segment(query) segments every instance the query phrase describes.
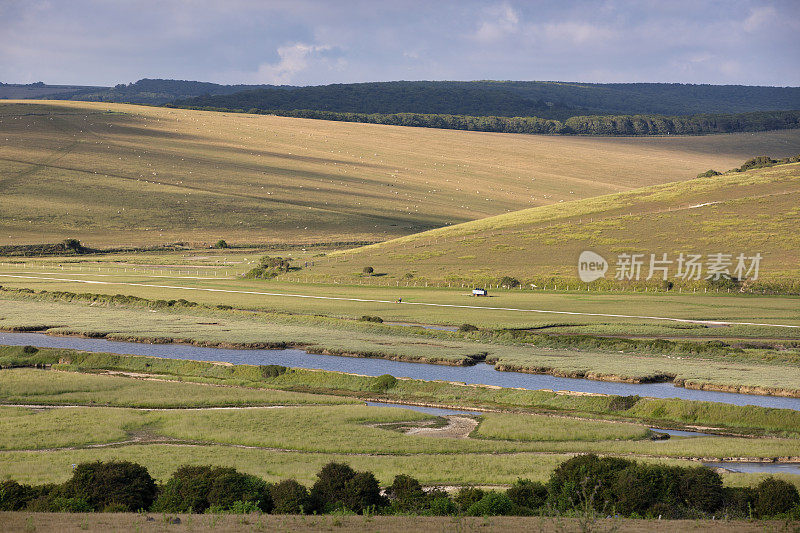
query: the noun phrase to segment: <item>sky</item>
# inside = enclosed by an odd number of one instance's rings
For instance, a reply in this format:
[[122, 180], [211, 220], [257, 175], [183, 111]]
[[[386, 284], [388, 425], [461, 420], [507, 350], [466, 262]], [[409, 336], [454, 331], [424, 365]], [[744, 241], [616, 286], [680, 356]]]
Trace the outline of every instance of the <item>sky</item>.
[[196, 80], [223, 83], [314, 85], [388, 80], [545, 80], [599, 82], [660, 82], [800, 86], [800, 0], [615, 0], [505, 1], [393, 0], [0, 0], [0, 82], [13, 83], [43, 82], [50, 84], [106, 85], [132, 82], [144, 77]]

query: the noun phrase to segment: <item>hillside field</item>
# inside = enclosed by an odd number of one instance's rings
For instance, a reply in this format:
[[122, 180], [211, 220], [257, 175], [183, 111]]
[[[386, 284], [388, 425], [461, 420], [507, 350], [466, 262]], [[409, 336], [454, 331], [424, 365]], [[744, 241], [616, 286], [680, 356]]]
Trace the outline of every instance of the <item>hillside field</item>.
[[[797, 231], [800, 223], [800, 164], [794, 163], [767, 168], [731, 173], [529, 209], [435, 230], [349, 251], [335, 253], [317, 263], [306, 273], [324, 276], [359, 276], [363, 266], [369, 265], [385, 279], [422, 280], [472, 280], [483, 283], [494, 283], [505, 275], [541, 285], [558, 280], [577, 281], [578, 254], [587, 249], [597, 252], [613, 265], [620, 254], [645, 254], [641, 282], [648, 274], [650, 253], [676, 261], [680, 253], [699, 254], [706, 258], [713, 253], [762, 255], [758, 279], [784, 282], [794, 288], [800, 276], [800, 235]], [[612, 265], [605, 279], [614, 279], [615, 271]], [[672, 263], [669, 276], [674, 276], [678, 267]], [[658, 272], [652, 286], [662, 280]]]
[[76, 237], [90, 246], [144, 246], [181, 241], [208, 245], [221, 238], [233, 243], [378, 241], [531, 207], [590, 197], [691, 178], [708, 168], [727, 169], [754, 155], [786, 156], [797, 152], [800, 130], [696, 137], [630, 138], [553, 137], [438, 130], [170, 109], [105, 103], [21, 101], [2, 101], [0, 113], [0, 244], [46, 243]]

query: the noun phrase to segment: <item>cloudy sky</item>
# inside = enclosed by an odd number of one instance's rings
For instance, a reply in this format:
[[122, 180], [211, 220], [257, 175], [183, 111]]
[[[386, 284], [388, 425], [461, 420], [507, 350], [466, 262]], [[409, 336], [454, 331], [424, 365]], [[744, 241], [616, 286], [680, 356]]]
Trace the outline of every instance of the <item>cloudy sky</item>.
[[23, 83], [39, 81], [56, 84], [111, 85], [147, 77], [211, 81], [221, 83], [259, 83], [309, 85], [346, 82], [397, 80], [463, 80], [494, 79], [611, 82], [668, 82], [800, 86], [800, 0], [596, 0], [524, 1], [368, 0], [0, 0], [0, 81]]

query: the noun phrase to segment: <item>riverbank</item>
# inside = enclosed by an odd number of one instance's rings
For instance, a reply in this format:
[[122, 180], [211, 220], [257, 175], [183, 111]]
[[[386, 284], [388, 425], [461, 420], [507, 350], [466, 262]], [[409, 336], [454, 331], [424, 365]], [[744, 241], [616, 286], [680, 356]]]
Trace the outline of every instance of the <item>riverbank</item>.
[[[326, 370], [276, 367], [272, 365], [234, 364], [217, 364], [219, 354], [210, 354], [211, 361], [159, 358], [151, 356], [85, 352], [61, 348], [43, 348], [26, 355], [22, 346], [0, 348], [0, 365], [7, 367], [21, 366], [50, 365], [54, 368], [86, 372], [119, 371], [168, 376], [186, 381], [346, 396], [379, 401], [395, 401], [445, 405], [462, 409], [475, 407], [566, 412], [593, 417], [597, 416], [631, 420], [649, 424], [662, 424], [678, 429], [690, 426], [714, 427], [739, 433], [757, 435], [796, 435], [800, 426], [800, 410], [783, 409], [648, 397], [573, 393], [500, 387], [439, 380], [401, 379], [385, 382], [376, 377]], [[4, 402], [13, 402], [13, 397], [5, 397]], [[42, 395], [36, 401], [46, 401]]]

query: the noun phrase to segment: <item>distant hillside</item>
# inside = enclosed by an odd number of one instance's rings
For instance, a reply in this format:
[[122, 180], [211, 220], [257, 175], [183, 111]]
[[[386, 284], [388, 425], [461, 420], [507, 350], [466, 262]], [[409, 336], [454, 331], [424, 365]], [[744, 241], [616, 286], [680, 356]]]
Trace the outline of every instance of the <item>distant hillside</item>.
[[798, 152], [800, 130], [739, 135], [606, 138], [505, 135], [433, 129], [419, 129], [107, 103], [27, 100], [0, 102], [3, 137], [0, 143], [0, 245], [51, 243], [74, 237], [89, 247], [151, 246], [182, 241], [211, 244], [222, 238], [231, 244], [268, 243], [373, 242], [526, 208], [595, 196], [693, 177], [709, 168], [728, 169], [755, 153], [783, 156]]
[[[730, 173], [528, 209], [438, 229], [332, 255], [304, 273], [322, 278], [354, 279], [368, 265], [386, 282], [464, 282], [468, 284], [497, 284], [505, 275], [527, 286], [570, 282], [578, 287], [578, 258], [582, 251], [591, 250], [603, 256], [610, 265], [605, 279], [597, 282], [614, 286], [614, 276], [619, 254], [643, 254], [644, 264], [639, 284], [661, 287], [660, 271], [652, 281], [647, 282], [650, 254], [676, 261], [680, 253], [701, 254], [703, 263], [714, 253], [751, 256], [761, 253], [760, 278], [781, 287], [781, 292], [800, 291], [800, 183], [800, 162]], [[757, 165], [768, 158], [758, 158], [743, 167]], [[671, 275], [676, 273], [677, 265], [672, 263]], [[707, 285], [706, 280], [687, 285]]]
[[225, 95], [251, 89], [268, 87], [277, 90], [291, 88], [287, 86], [253, 85], [223, 85], [205, 82], [177, 80], [153, 79], [142, 79], [134, 83], [120, 84], [113, 87], [93, 87], [59, 86], [41, 84], [19, 85], [0, 85], [0, 98], [37, 98], [69, 100], [137, 103], [158, 105], [182, 99], [204, 95]]
[[632, 115], [639, 114], [684, 115], [704, 113], [738, 113], [756, 111], [800, 109], [800, 88], [642, 83], [626, 84], [600, 84], [510, 81], [506, 82], [399, 81], [388, 82], [345, 84], [293, 88], [287, 91], [270, 88], [252, 90], [231, 94], [180, 99], [173, 103], [178, 105], [250, 110], [311, 110], [347, 113], [380, 114], [407, 113], [510, 117], [535, 117], [563, 120], [572, 116], [587, 115]]
[[108, 89], [107, 87], [78, 86], [72, 85], [48, 85], [41, 82], [26, 84], [0, 83], [0, 99], [24, 99], [47, 98], [54, 97], [58, 95], [73, 95], [85, 91], [98, 91]]

